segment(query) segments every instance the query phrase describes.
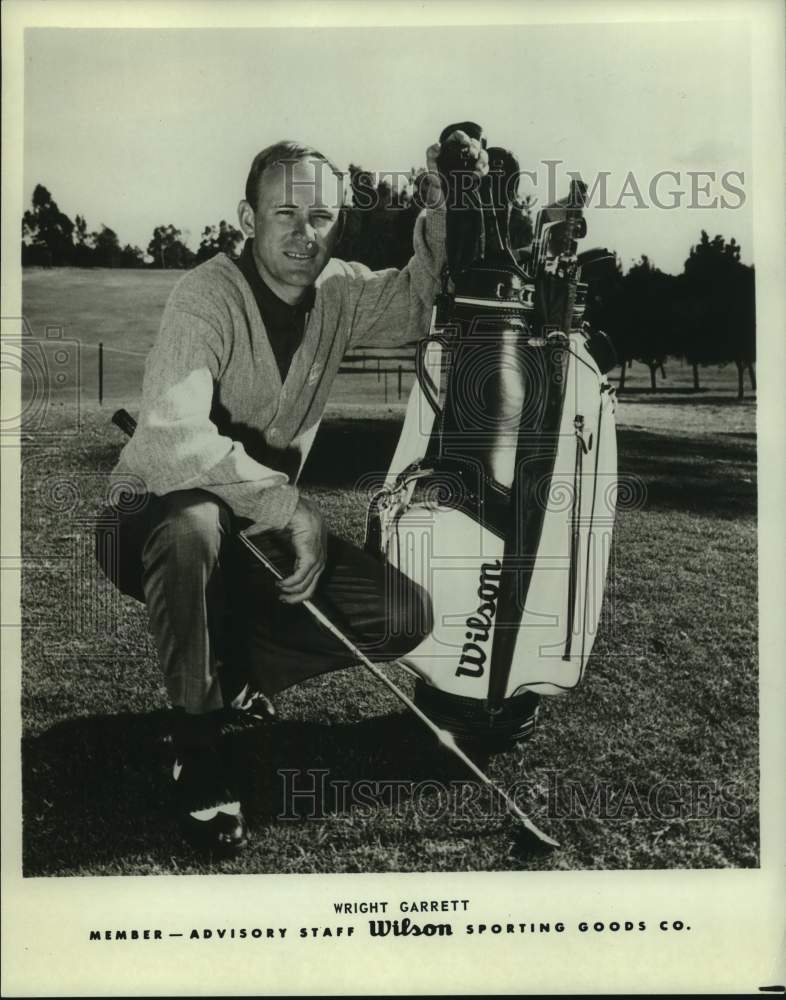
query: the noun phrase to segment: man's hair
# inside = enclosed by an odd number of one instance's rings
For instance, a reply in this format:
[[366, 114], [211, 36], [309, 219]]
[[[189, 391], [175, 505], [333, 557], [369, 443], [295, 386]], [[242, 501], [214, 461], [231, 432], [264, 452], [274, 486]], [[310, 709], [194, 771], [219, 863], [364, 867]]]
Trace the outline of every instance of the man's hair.
[[292, 140], [282, 140], [265, 148], [256, 155], [252, 163], [246, 183], [245, 192], [246, 201], [255, 209], [257, 204], [260, 180], [264, 172], [270, 167], [283, 162], [294, 162], [306, 159], [315, 159], [326, 163], [333, 173], [341, 181], [340, 188], [343, 197], [344, 185], [344, 175], [329, 157], [312, 147]]

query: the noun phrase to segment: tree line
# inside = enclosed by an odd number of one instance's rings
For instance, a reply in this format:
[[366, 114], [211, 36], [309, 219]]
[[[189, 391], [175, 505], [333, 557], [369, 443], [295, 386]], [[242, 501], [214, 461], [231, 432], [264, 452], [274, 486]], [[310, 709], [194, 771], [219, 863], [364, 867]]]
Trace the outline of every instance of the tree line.
[[[591, 285], [586, 319], [607, 332], [613, 341], [621, 367], [617, 391], [624, 391], [626, 372], [633, 360], [648, 366], [653, 391], [667, 357], [684, 358], [692, 367], [695, 390], [700, 389], [700, 366], [734, 364], [738, 372], [738, 399], [744, 397], [744, 376], [747, 371], [753, 391], [756, 387], [755, 287], [754, 268], [741, 263], [740, 245], [717, 234], [712, 240], [703, 229], [699, 241], [691, 248], [680, 275], [661, 272], [645, 254], [624, 274], [619, 260], [612, 274]], [[61, 211], [48, 190], [39, 183], [32, 194], [32, 208], [24, 213], [22, 225], [22, 265], [174, 269], [190, 268], [222, 252], [236, 258], [244, 241], [240, 231], [225, 221], [204, 227], [196, 253], [187, 246], [182, 231], [172, 224], [156, 226], [145, 251], [138, 246], [122, 245], [115, 231], [105, 225], [90, 233], [84, 218], [78, 214], [73, 222]], [[412, 168], [407, 183], [398, 189], [353, 163], [348, 169], [352, 200], [336, 255], [360, 262], [373, 269], [404, 266], [411, 255], [414, 223], [423, 205], [420, 190], [425, 170]], [[532, 236], [531, 202], [525, 198], [512, 205], [511, 236], [514, 247], [528, 246]]]
[[[182, 231], [172, 224], [156, 226], [146, 249], [128, 244], [122, 246], [116, 232], [105, 225], [89, 233], [84, 217], [76, 215], [74, 222], [61, 211], [47, 188], [38, 183], [32, 195], [32, 208], [24, 213], [22, 225], [22, 266], [58, 266], [181, 269], [193, 267], [221, 252], [236, 258], [244, 241], [243, 234], [226, 220], [204, 227], [196, 253], [188, 247]], [[371, 173], [351, 163], [348, 171], [353, 204], [348, 208], [342, 237], [336, 249], [337, 256], [362, 262], [374, 270], [389, 267], [403, 267], [411, 255], [415, 220], [423, 206], [420, 191], [426, 168], [412, 168], [406, 183], [396, 189], [384, 178], [376, 180]], [[531, 223], [527, 201], [522, 201], [513, 208], [513, 226], [521, 246], [531, 239]]]
[[236, 257], [244, 239], [240, 231], [223, 220], [216, 225], [206, 226], [202, 233], [197, 251], [192, 251], [185, 242], [183, 232], [172, 224], [156, 226], [145, 251], [136, 245], [121, 245], [117, 232], [102, 223], [99, 230], [89, 232], [85, 218], [77, 214], [73, 221], [61, 211], [46, 187], [38, 183], [33, 191], [32, 208], [24, 213], [22, 224], [22, 266], [60, 267], [64, 266], [79, 267], [185, 269], [198, 265], [221, 251]]
[[591, 324], [606, 331], [613, 341], [620, 365], [618, 392], [624, 391], [626, 371], [634, 360], [644, 363], [649, 368], [651, 390], [655, 390], [657, 373], [665, 374], [664, 365], [667, 358], [683, 358], [692, 368], [694, 390], [700, 389], [700, 367], [734, 364], [737, 370], [738, 398], [744, 399], [744, 374], [748, 373], [752, 390], [756, 391], [755, 271], [740, 260], [741, 246], [733, 239], [727, 242], [720, 234], [711, 239], [706, 231], [702, 230], [700, 240], [692, 247], [679, 276], [661, 272], [645, 254], [623, 275], [619, 262], [612, 276], [592, 285], [586, 316]]

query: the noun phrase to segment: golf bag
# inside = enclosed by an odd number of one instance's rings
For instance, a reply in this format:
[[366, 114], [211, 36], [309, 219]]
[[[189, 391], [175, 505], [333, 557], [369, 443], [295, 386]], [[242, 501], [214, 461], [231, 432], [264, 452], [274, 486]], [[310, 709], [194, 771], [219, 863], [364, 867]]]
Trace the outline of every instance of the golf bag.
[[528, 735], [534, 724], [539, 696], [564, 693], [580, 684], [598, 627], [610, 548], [616, 489], [616, 444], [613, 391], [603, 376], [616, 363], [609, 339], [583, 324], [588, 275], [615, 263], [605, 250], [577, 255], [577, 241], [585, 235], [585, 184], [574, 180], [569, 197], [539, 212], [530, 251], [519, 251], [510, 243], [519, 164], [508, 150], [488, 148], [489, 174], [473, 180], [443, 141], [457, 127], [485, 145], [479, 125], [464, 123], [444, 130], [440, 169], [448, 204], [446, 269], [428, 337], [416, 348], [416, 381], [409, 398], [402, 433], [383, 488], [373, 497], [368, 511], [366, 545], [425, 588], [432, 598], [434, 630], [403, 662], [417, 675], [415, 702], [462, 743], [495, 752]]

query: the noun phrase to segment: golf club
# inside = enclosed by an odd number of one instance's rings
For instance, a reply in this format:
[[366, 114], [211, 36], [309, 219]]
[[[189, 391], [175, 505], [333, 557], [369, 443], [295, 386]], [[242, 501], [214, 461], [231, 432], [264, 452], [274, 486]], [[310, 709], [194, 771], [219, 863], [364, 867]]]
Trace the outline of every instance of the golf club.
[[[301, 603], [317, 621], [325, 628], [411, 711], [429, 728], [443, 746], [459, 758], [465, 766], [502, 800], [527, 831], [541, 843], [552, 848], [558, 847], [559, 843], [537, 827], [508, 794], [499, 786], [458, 746], [452, 734], [441, 728], [425, 713], [376, 665], [310, 600], [306, 600]], [[244, 531], [239, 531], [239, 539], [268, 570], [276, 579], [280, 580], [284, 577], [274, 564], [265, 556]]]

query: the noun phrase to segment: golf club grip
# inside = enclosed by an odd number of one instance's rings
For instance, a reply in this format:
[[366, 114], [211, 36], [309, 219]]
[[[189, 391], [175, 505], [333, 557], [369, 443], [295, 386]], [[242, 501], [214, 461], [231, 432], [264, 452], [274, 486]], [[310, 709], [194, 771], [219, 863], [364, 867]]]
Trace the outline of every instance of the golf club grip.
[[137, 426], [137, 422], [126, 409], [122, 408], [115, 411], [110, 420], [123, 431], [129, 437], [133, 436]]

